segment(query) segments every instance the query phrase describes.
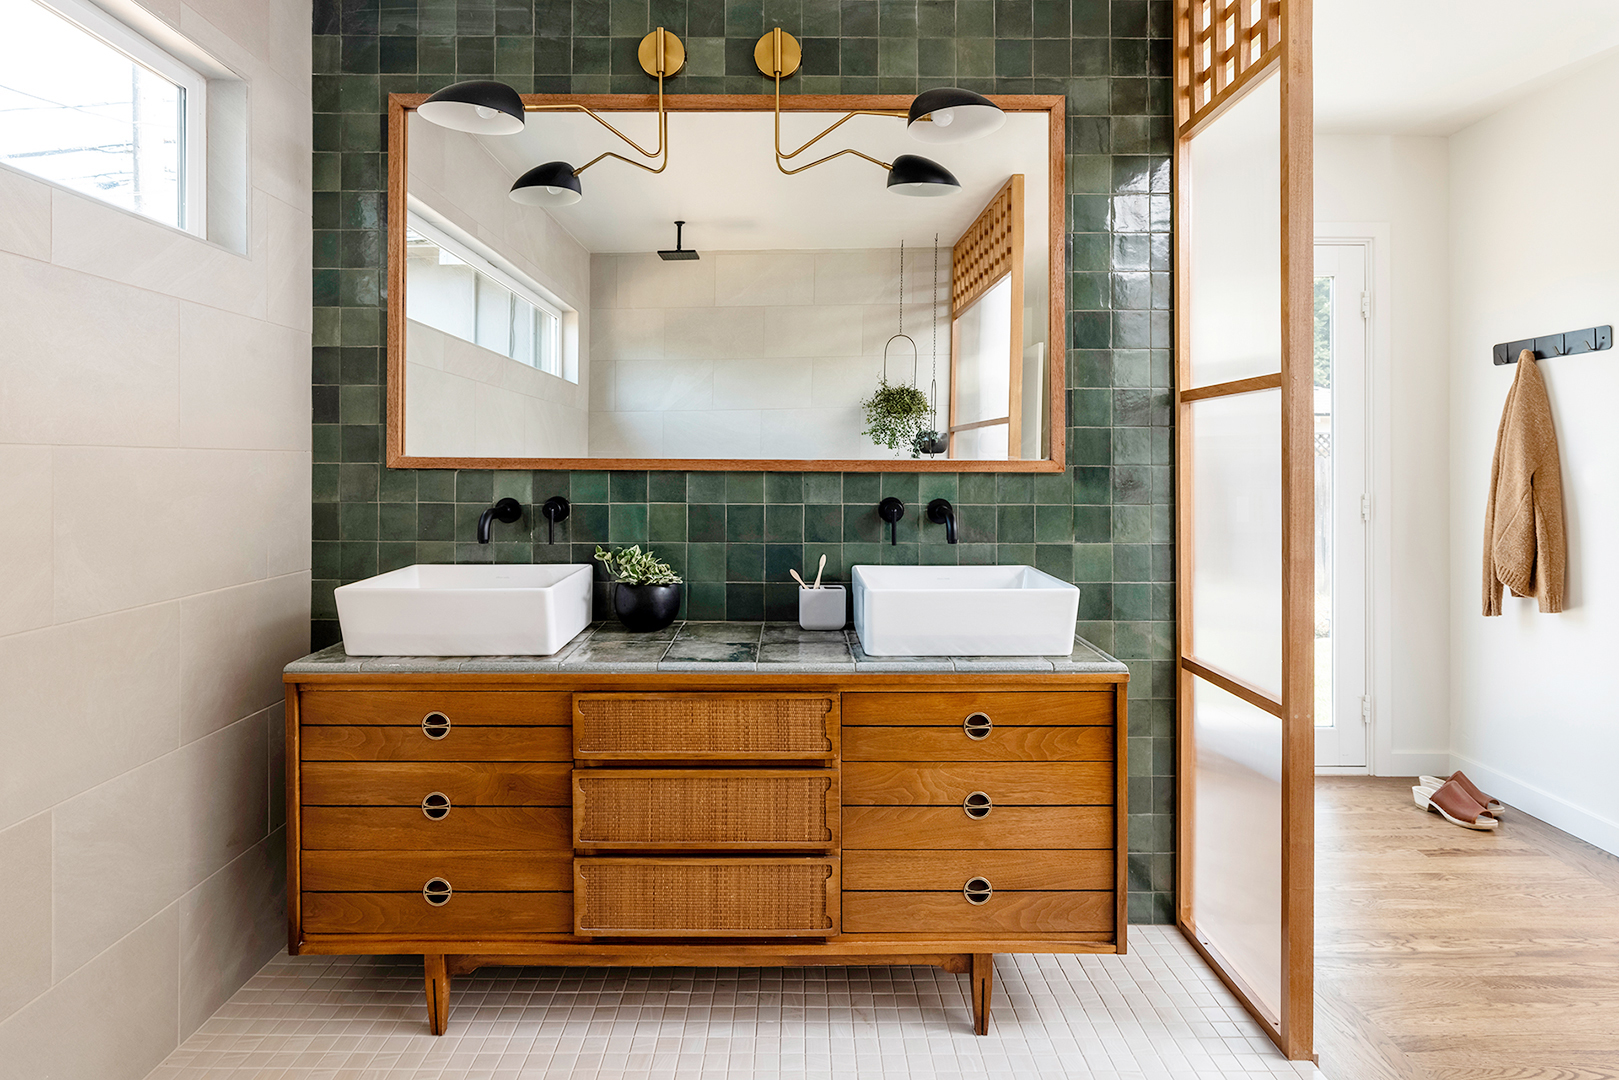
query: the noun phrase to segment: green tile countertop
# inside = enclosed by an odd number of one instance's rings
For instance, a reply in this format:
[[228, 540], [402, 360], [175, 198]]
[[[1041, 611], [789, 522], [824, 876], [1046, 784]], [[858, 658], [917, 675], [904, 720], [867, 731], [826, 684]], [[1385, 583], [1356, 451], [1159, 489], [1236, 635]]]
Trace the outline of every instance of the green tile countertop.
[[858, 672], [891, 673], [922, 672], [1048, 672], [1126, 674], [1126, 665], [1076, 636], [1072, 652], [1065, 656], [1005, 657], [949, 656], [914, 657], [870, 656], [863, 650], [853, 627], [838, 631], [805, 631], [792, 622], [708, 622], [686, 621], [652, 634], [631, 633], [616, 624], [594, 622], [553, 656], [408, 657], [349, 657], [340, 642], [287, 665], [285, 672], [294, 675], [364, 672], [414, 674], [453, 672], [478, 673], [523, 673]]

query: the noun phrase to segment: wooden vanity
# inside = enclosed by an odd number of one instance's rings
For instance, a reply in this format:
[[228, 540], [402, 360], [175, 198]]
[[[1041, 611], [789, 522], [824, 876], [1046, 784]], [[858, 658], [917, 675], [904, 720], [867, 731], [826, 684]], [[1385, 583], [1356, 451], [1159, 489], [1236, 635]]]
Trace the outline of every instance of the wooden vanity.
[[986, 1033], [995, 952], [1125, 952], [1126, 670], [1023, 672], [822, 672], [790, 670], [689, 672], [513, 671], [361, 670], [359, 664], [292, 665], [287, 680], [289, 951], [294, 954], [423, 954], [431, 1031], [445, 1032], [451, 977], [488, 965], [695, 966], [932, 965], [971, 976], [976, 1032]]

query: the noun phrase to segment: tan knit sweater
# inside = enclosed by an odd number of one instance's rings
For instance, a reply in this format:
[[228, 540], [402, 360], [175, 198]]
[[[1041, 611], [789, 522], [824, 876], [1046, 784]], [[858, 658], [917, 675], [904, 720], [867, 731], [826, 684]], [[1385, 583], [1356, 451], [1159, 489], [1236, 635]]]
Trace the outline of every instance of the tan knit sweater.
[[1524, 350], [1519, 358], [1517, 374], [1506, 401], [1498, 432], [1485, 520], [1483, 609], [1486, 616], [1502, 614], [1503, 584], [1516, 596], [1535, 596], [1542, 613], [1562, 612], [1565, 598], [1566, 536], [1558, 447], [1546, 385], [1530, 350]]

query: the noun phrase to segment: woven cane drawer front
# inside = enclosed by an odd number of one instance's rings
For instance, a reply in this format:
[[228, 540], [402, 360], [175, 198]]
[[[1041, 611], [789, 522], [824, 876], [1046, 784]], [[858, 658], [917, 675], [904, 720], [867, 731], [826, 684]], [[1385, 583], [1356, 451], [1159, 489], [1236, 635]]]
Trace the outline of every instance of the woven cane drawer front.
[[576, 759], [605, 761], [710, 760], [714, 759], [836, 761], [839, 729], [838, 697], [832, 695], [658, 694], [581, 694], [574, 697], [574, 750]]
[[682, 770], [582, 769], [573, 773], [574, 846], [585, 850], [835, 850], [840, 819], [837, 770], [809, 769], [787, 770], [743, 769]]
[[839, 874], [837, 858], [658, 858], [605, 857], [576, 859], [574, 866], [574, 931], [583, 937], [827, 937], [838, 933]]

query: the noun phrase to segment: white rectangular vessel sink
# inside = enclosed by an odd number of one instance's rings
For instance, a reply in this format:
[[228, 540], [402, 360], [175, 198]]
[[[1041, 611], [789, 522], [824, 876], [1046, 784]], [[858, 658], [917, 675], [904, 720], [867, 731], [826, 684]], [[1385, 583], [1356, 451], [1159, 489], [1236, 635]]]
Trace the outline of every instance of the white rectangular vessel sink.
[[975, 655], [982, 656], [1067, 655], [1073, 651], [1079, 588], [1026, 565], [988, 566], [887, 566], [857, 565], [852, 568], [854, 622], [863, 649], [871, 656]]
[[336, 588], [335, 594], [345, 651], [352, 656], [552, 655], [589, 625], [592, 612], [592, 568], [585, 564], [440, 565], [418, 564]]

